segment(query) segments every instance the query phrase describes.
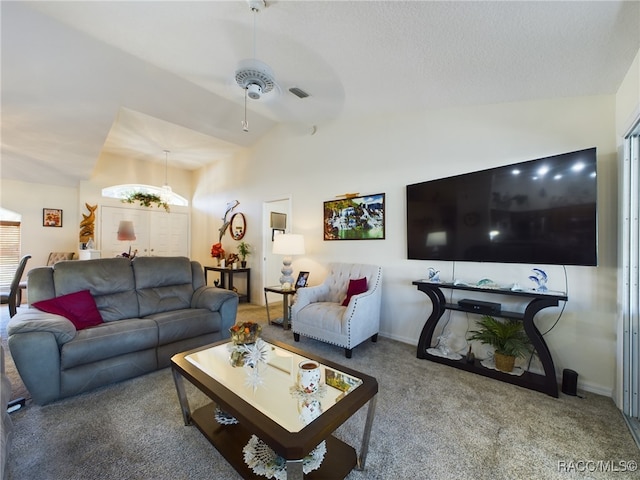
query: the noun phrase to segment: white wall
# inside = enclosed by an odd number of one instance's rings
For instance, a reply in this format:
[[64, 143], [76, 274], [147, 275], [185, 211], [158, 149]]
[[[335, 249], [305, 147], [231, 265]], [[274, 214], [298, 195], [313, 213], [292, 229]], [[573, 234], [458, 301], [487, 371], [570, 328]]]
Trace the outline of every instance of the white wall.
[[[613, 96], [591, 97], [459, 108], [362, 119], [344, 119], [320, 127], [315, 135], [296, 136], [282, 126], [269, 133], [242, 161], [234, 160], [236, 177], [201, 196], [209, 198], [218, 212], [227, 201], [237, 198], [247, 219], [247, 242], [259, 246], [259, 239], [250, 237], [261, 220], [260, 206], [264, 200], [276, 198], [283, 192], [291, 192], [293, 208], [292, 232], [305, 234], [307, 254], [294, 262], [294, 270], [311, 270], [310, 284], [320, 283], [324, 274], [322, 266], [330, 261], [373, 263], [383, 266], [384, 278], [381, 334], [415, 345], [431, 306], [427, 297], [412, 286], [410, 281], [425, 277], [427, 267], [434, 266], [441, 271], [443, 280], [452, 280], [454, 264], [447, 262], [422, 262], [406, 260], [405, 205], [405, 185], [411, 183], [596, 146], [599, 164], [599, 268], [567, 267], [570, 300], [558, 325], [546, 337], [560, 377], [563, 368], [570, 368], [579, 372], [580, 387], [611, 395], [615, 370], [616, 192], [615, 102]], [[386, 239], [374, 241], [322, 241], [322, 203], [346, 192], [387, 193]], [[526, 285], [532, 266], [456, 263], [455, 277], [474, 281], [486, 276], [505, 284], [516, 281]], [[551, 290], [565, 290], [564, 270], [560, 267], [548, 267]], [[218, 164], [202, 172], [200, 186], [212, 178], [222, 178], [230, 167]], [[538, 316], [541, 331], [551, 327], [561, 309], [549, 309]], [[466, 317], [454, 322], [466, 327]], [[193, 204], [199, 204], [201, 199], [198, 191]]]
[[[3, 208], [19, 213], [22, 217], [21, 226], [21, 255], [29, 254], [33, 256], [27, 264], [26, 271], [37, 266], [42, 266], [46, 264], [49, 252], [53, 251], [76, 252], [78, 248], [81, 217], [79, 213], [78, 192], [77, 188], [53, 186], [2, 179], [0, 191], [0, 203]], [[54, 208], [63, 210], [63, 224], [61, 228], [55, 227], [43, 227], [43, 208]]]
[[639, 50], [616, 95], [616, 135], [620, 146], [624, 136], [628, 131], [632, 124], [640, 115], [640, 50]]

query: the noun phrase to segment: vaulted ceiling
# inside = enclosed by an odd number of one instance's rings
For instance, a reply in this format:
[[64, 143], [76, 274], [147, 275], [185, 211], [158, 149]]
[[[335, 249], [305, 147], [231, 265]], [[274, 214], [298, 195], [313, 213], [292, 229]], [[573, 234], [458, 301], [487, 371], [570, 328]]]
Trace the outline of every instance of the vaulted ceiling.
[[[270, 1], [255, 14], [246, 0], [221, 1], [1, 2], [2, 120], [1, 177], [35, 182], [74, 186], [89, 177], [101, 153], [165, 163], [163, 149], [171, 150], [171, 164], [188, 170], [234, 154], [235, 149], [250, 146], [278, 123], [285, 123], [296, 133], [309, 133], [338, 118], [469, 105], [615, 93], [640, 47], [640, 1], [605, 1], [529, 2], [341, 1]], [[278, 88], [258, 100], [247, 100], [248, 133], [242, 130], [245, 107], [244, 92], [233, 79], [240, 60], [255, 57], [272, 67]], [[294, 86], [310, 94], [302, 100], [288, 91]]]

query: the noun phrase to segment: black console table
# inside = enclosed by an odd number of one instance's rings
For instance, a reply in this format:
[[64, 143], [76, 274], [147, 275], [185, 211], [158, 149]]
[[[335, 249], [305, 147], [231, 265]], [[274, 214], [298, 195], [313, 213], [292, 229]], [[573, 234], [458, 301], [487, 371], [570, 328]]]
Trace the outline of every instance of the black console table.
[[[250, 279], [250, 268], [239, 268], [235, 269], [231, 268], [204, 266], [205, 285], [207, 283], [209, 270], [219, 273], [220, 279], [219, 287], [225, 289], [234, 290], [234, 286], [233, 279], [235, 274], [244, 274], [246, 278], [246, 294], [238, 293], [240, 300], [244, 300], [248, 303], [250, 303], [251, 288]], [[228, 278], [228, 282], [224, 281], [227, 276]]]
[[[509, 289], [493, 289], [447, 283], [433, 283], [425, 281], [415, 281], [411, 283], [428, 296], [433, 305], [433, 310], [422, 330], [418, 344], [417, 353], [418, 358], [429, 360], [527, 388], [545, 393], [554, 397], [558, 397], [558, 387], [553, 360], [542, 335], [534, 323], [534, 317], [542, 309], [553, 306], [558, 306], [560, 301], [567, 301], [567, 295], [548, 294], [530, 291], [513, 291]], [[524, 329], [537, 353], [544, 369], [544, 375], [526, 371], [520, 376], [512, 375], [484, 367], [477, 359], [473, 363], [468, 363], [466, 357], [456, 360], [431, 354], [427, 352], [431, 345], [433, 335], [438, 322], [446, 310], [453, 310], [474, 313], [479, 313], [459, 305], [446, 302], [442, 289], [458, 290], [489, 294], [521, 297], [528, 302], [524, 312], [501, 311], [490, 316], [519, 320], [523, 322]]]

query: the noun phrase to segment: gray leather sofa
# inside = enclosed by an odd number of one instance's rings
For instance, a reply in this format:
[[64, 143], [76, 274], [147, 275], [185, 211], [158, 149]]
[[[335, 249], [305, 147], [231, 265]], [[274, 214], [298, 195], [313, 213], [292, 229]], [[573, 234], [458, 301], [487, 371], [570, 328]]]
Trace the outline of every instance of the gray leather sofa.
[[[53, 266], [32, 269], [28, 275], [28, 298], [30, 306], [13, 317], [8, 324], [8, 344], [16, 366], [35, 403], [44, 404], [168, 366], [174, 354], [226, 338], [236, 319], [238, 300], [237, 294], [227, 290], [206, 286], [201, 265], [184, 257], [139, 257], [132, 261], [126, 258], [116, 258], [62, 262]], [[89, 289], [104, 323], [79, 330], [64, 316], [43, 312], [32, 307], [35, 302], [73, 293]]]

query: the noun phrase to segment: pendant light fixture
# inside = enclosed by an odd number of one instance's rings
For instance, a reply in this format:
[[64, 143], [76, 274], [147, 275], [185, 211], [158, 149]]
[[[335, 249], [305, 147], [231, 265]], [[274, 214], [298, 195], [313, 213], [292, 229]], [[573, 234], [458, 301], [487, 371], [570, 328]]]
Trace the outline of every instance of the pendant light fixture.
[[165, 156], [165, 182], [162, 188], [162, 192], [161, 197], [164, 202], [168, 204], [170, 202], [172, 195], [172, 189], [168, 182], [168, 154], [171, 152], [168, 150], [164, 150]]

